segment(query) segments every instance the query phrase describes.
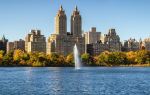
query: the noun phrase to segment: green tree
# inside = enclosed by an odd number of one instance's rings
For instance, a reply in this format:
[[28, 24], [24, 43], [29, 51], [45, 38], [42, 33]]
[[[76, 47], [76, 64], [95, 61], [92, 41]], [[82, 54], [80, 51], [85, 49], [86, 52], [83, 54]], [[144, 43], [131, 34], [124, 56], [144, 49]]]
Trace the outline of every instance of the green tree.
[[127, 57], [126, 57], [125, 53], [121, 52], [113, 52], [108, 55], [107, 63], [112, 65], [114, 66], [123, 65], [121, 64], [126, 65], [127, 61]]
[[107, 60], [108, 54], [104, 53], [99, 54], [101, 55], [95, 57], [96, 61], [96, 65], [103, 66], [107, 66]]
[[3, 56], [2, 62], [2, 66], [13, 66], [17, 64], [13, 64], [13, 51], [12, 51], [8, 53]]
[[64, 66], [65, 64], [65, 57], [63, 55], [54, 53], [50, 53], [52, 54], [47, 55], [47, 65], [50, 66]]
[[36, 64], [38, 58], [38, 54], [36, 53], [29, 53], [30, 59], [28, 61], [28, 66], [33, 66], [33, 64]]
[[148, 62], [146, 62], [150, 57], [149, 51], [145, 50], [141, 50], [136, 52], [136, 57], [135, 62], [137, 62], [139, 64], [146, 64]]
[[85, 53], [81, 55], [82, 63], [87, 64], [91, 63], [89, 61], [90, 55], [87, 53]]
[[46, 56], [46, 54], [41, 52], [42, 53], [36, 52], [34, 53], [29, 53], [30, 58], [28, 62], [29, 67], [30, 66], [37, 67], [41, 67], [45, 66], [47, 61]]

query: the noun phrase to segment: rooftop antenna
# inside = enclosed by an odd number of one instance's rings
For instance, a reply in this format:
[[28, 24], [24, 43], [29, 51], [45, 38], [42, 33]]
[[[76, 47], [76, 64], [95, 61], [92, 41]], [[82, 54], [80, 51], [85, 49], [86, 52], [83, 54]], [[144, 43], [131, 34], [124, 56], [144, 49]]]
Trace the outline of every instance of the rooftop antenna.
[[75, 11], [78, 11], [78, 8], [76, 4], [75, 9]]
[[60, 11], [63, 11], [63, 8], [61, 4], [60, 7]]

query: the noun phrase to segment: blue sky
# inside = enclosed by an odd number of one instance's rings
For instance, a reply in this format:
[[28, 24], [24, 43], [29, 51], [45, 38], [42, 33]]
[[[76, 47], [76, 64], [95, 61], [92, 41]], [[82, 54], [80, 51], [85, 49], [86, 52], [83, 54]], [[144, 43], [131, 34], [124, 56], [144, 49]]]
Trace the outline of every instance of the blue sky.
[[62, 4], [67, 16], [67, 19], [68, 31], [70, 31], [70, 17], [75, 7], [76, 4], [81, 13], [83, 22], [83, 30], [86, 31], [90, 30], [91, 26], [97, 27], [97, 31], [99, 31], [103, 33], [103, 34], [107, 33], [109, 28], [115, 28], [122, 41], [130, 38], [130, 37], [138, 39], [141, 38], [145, 38], [150, 37], [150, 8], [149, 3], [150, 5], [150, 0], [0, 0], [0, 36], [5, 35], [10, 41], [17, 40], [21, 38], [24, 39], [31, 29], [38, 29], [42, 30], [42, 34], [44, 34], [47, 38], [50, 34], [54, 33], [54, 18], [61, 4]]

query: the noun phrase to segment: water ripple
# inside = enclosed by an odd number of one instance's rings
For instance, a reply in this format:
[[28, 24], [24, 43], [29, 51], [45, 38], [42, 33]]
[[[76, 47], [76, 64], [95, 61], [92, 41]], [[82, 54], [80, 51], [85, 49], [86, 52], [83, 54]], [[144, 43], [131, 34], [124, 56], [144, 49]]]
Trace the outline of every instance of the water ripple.
[[74, 70], [74, 68], [44, 68], [25, 68], [19, 67], [21, 68], [0, 68], [0, 95], [149, 95], [150, 91], [150, 68], [138, 67], [132, 67], [134, 68], [128, 67], [112, 67], [114, 68], [106, 67], [95, 67], [89, 68], [89, 67], [81, 69], [82, 70]]

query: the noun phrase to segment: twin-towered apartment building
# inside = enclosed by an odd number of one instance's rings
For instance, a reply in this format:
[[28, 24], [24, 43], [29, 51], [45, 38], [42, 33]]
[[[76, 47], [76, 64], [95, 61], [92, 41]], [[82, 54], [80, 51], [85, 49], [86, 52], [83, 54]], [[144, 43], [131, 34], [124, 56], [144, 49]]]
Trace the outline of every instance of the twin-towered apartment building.
[[55, 17], [55, 33], [50, 35], [49, 39], [48, 37], [47, 48], [47, 54], [49, 54], [53, 52], [53, 53], [57, 53], [66, 55], [73, 52], [73, 48], [75, 44], [77, 45], [78, 49], [81, 54], [85, 52], [85, 39], [82, 32], [82, 18], [79, 11], [77, 7], [74, 9], [71, 15], [71, 20], [70, 20], [71, 25], [70, 32], [67, 32], [67, 17], [64, 10], [61, 6], [57, 13]]
[[[120, 42], [120, 38], [117, 34], [115, 30], [116, 29], [109, 29], [108, 33], [103, 35], [102, 36], [101, 32], [97, 32], [96, 27], [92, 27], [90, 31], [83, 33], [82, 28], [82, 18], [79, 11], [77, 7], [76, 6], [71, 15], [71, 22], [70, 32], [67, 32], [67, 17], [65, 13], [65, 11], [62, 6], [61, 6], [57, 13], [55, 17], [55, 29], [54, 33], [50, 35], [47, 41], [46, 42], [46, 38], [42, 35], [40, 30], [31, 30], [31, 32], [25, 37], [25, 41], [23, 40], [16, 41], [12, 42], [2, 41], [6, 44], [7, 42], [7, 52], [17, 49], [25, 50], [27, 52], [43, 52], [48, 54], [52, 53], [56, 53], [60, 54], [67, 55], [73, 52], [73, 48], [75, 44], [76, 44], [80, 53], [80, 54], [87, 53], [91, 54], [92, 55], [97, 55], [104, 51], [127, 51], [138, 50], [142, 48], [144, 48], [148, 50], [150, 50], [150, 39], [146, 39], [143, 41], [139, 41], [139, 42], [134, 39], [130, 39], [126, 41], [123, 43]], [[0, 48], [2, 51], [1, 47], [2, 43], [0, 39]]]

